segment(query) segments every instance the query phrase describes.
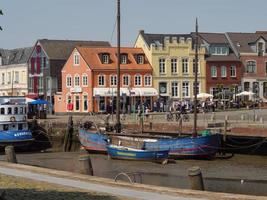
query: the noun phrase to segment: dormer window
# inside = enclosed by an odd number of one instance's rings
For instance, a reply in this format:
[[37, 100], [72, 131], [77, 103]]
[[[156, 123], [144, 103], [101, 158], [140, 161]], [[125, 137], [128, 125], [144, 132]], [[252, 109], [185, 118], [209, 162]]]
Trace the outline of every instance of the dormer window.
[[263, 56], [264, 50], [263, 46], [264, 48], [264, 46], [263, 42], [259, 42], [258, 45], [258, 54], [259, 56]]
[[138, 55], [137, 56], [137, 64], [144, 64], [144, 55], [140, 54]]
[[109, 54], [102, 54], [102, 63], [104, 64], [108, 64], [109, 62]]
[[218, 46], [213, 46], [209, 48], [211, 49], [209, 50], [211, 55], [228, 55], [228, 50], [229, 52], [228, 47]]
[[127, 58], [127, 54], [122, 54], [121, 57], [121, 64], [127, 64], [127, 60], [129, 60]]

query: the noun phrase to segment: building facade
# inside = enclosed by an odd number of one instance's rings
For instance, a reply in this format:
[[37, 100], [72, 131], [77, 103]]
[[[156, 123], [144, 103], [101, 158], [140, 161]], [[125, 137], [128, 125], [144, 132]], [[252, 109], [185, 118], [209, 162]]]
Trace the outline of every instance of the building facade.
[[[77, 47], [74, 50], [62, 70], [62, 92], [56, 95], [55, 110], [56, 113], [74, 112], [81, 112], [85, 113], [90, 112], [116, 112], [117, 81], [117, 53], [116, 48], [110, 47], [104, 48]], [[152, 68], [141, 48], [121, 48], [121, 52], [120, 79], [121, 83], [120, 87], [121, 105], [121, 109], [125, 112], [134, 111], [138, 105], [142, 105], [144, 104], [149, 107], [152, 107], [153, 97], [158, 95], [157, 91], [152, 86]]]
[[75, 46], [110, 46], [109, 42], [97, 41], [83, 41], [61, 40], [54, 40], [42, 39], [37, 41], [32, 52], [28, 61], [29, 71], [28, 75], [28, 79], [29, 97], [36, 98], [42, 98], [48, 101], [54, 106], [54, 93], [62, 91], [61, 84], [62, 86], [61, 71], [63, 67]]
[[21, 48], [17, 49], [9, 50], [0, 49], [0, 77], [1, 75], [0, 81], [1, 87], [0, 96], [23, 96], [27, 95], [28, 91], [28, 78], [27, 80], [28, 68], [27, 61], [32, 50], [31, 46], [26, 48]]
[[267, 102], [267, 32], [261, 32], [260, 31], [253, 33], [226, 33], [229, 41], [235, 53], [240, 59], [242, 63], [242, 70], [243, 74], [241, 82], [243, 91], [251, 91], [255, 93], [257, 97], [263, 100], [263, 102]]
[[238, 92], [241, 86], [242, 66], [240, 61], [238, 57], [234, 53], [228, 42], [228, 41], [224, 33], [199, 33], [201, 44], [203, 46], [206, 48], [206, 54], [205, 58], [206, 62], [206, 91], [214, 96], [214, 98], [220, 98], [227, 99], [232, 96]]
[[[153, 69], [153, 85], [158, 91], [160, 101], [169, 102], [167, 101], [189, 100], [193, 100], [194, 95], [195, 53], [193, 39], [191, 34], [182, 35], [180, 34], [150, 34], [140, 31], [134, 46], [137, 47], [142, 48], [151, 64]], [[198, 78], [197, 89], [198, 93], [205, 92], [206, 90], [206, 84], [205, 53], [205, 48], [201, 46], [199, 50], [198, 73]]]

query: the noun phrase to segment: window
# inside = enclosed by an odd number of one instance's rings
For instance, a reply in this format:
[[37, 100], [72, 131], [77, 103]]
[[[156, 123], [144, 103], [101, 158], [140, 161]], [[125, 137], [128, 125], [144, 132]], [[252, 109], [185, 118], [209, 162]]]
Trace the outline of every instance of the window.
[[0, 112], [2, 113], [0, 114], [5, 114], [5, 108], [1, 108]]
[[121, 64], [127, 64], [127, 55], [126, 54], [122, 54], [121, 57]]
[[140, 64], [144, 64], [144, 56], [139, 54], [138, 56], [137, 54], [137, 63]]
[[105, 84], [105, 79], [104, 75], [99, 75], [98, 78], [98, 85], [100, 86], [104, 86]]
[[71, 87], [72, 85], [72, 78], [69, 74], [66, 78], [66, 85], [67, 87]]
[[8, 107], [8, 113], [6, 114], [12, 114], [12, 108], [10, 107]]
[[189, 97], [189, 82], [182, 82], [182, 96], [185, 97]]
[[18, 114], [18, 107], [14, 107], [14, 114]]
[[80, 63], [80, 58], [78, 53], [74, 53], [74, 65], [79, 65]]
[[159, 90], [160, 94], [167, 94], [167, 82], [160, 82], [159, 85]]
[[265, 72], [267, 75], [267, 62], [265, 62]]
[[246, 66], [246, 73], [256, 73], [256, 62], [254, 61], [247, 61]]
[[102, 61], [104, 64], [108, 64], [109, 62], [109, 55], [107, 54], [103, 54], [102, 57]]
[[111, 75], [110, 78], [110, 85], [112, 86], [116, 86], [117, 84], [117, 75]]
[[231, 66], [230, 69], [230, 76], [232, 77], [236, 77], [236, 66]]
[[226, 77], [227, 75], [226, 66], [221, 66], [221, 77]]
[[51, 90], [51, 82], [50, 79], [51, 81], [50, 77], [46, 77], [46, 88], [47, 90]]
[[80, 99], [78, 95], [76, 96], [75, 97], [75, 110], [78, 111], [79, 111], [80, 107]]
[[165, 68], [165, 59], [161, 58], [160, 60], [159, 58], [159, 73], [162, 74], [166, 73]]
[[172, 82], [171, 85], [171, 93], [172, 97], [178, 97], [178, 82]]
[[145, 75], [144, 79], [145, 85], [146, 86], [151, 86], [152, 84], [152, 76], [150, 75]]
[[259, 56], [263, 56], [264, 51], [263, 44], [264, 43], [260, 42], [258, 44], [258, 54]]
[[266, 99], [267, 97], [267, 82], [263, 82], [263, 95]]
[[210, 54], [215, 55], [227, 55], [228, 53], [228, 47], [213, 47], [215, 46], [209, 48], [211, 49], [209, 50]]
[[[201, 93], [200, 92], [200, 83], [198, 81], [196, 86], [197, 94]], [[195, 91], [195, 83], [194, 81], [193, 88], [193, 95]]]
[[135, 74], [135, 86], [141, 86], [142, 82], [141, 81], [141, 75], [137, 74], [136, 76]]
[[19, 83], [19, 72], [17, 71], [15, 71], [15, 78], [14, 82], [17, 83]]
[[88, 86], [88, 76], [87, 75], [83, 75], [82, 78], [82, 82], [83, 86]]
[[128, 75], [123, 75], [123, 84], [124, 86], [128, 86], [129, 84], [130, 79], [129, 81], [130, 77], [129, 75]]
[[188, 67], [188, 58], [183, 58], [182, 61], [182, 73], [184, 74], [188, 74], [188, 70], [189, 72]]
[[88, 97], [89, 96], [85, 95], [83, 97], [83, 107], [84, 111], [87, 111], [88, 109]]
[[76, 75], [75, 78], [74, 82], [74, 86], [80, 86], [80, 79], [79, 75]]
[[32, 93], [33, 91], [33, 77], [31, 77], [30, 76], [28, 85], [29, 89], [29, 93]]
[[172, 74], [176, 74], [177, 72], [177, 60], [178, 59], [175, 58], [171, 59], [171, 72]]
[[217, 67], [215, 66], [211, 66], [211, 77], [217, 77]]
[[[195, 73], [196, 65], [195, 67], [196, 63], [194, 58], [193, 60], [193, 74], [195, 74]], [[200, 69], [199, 70], [200, 67], [199, 62], [198, 60], [197, 67], [197, 73], [199, 73]]]
[[38, 85], [37, 90], [38, 88], [38, 93], [43, 93], [43, 77], [39, 77], [38, 80]]

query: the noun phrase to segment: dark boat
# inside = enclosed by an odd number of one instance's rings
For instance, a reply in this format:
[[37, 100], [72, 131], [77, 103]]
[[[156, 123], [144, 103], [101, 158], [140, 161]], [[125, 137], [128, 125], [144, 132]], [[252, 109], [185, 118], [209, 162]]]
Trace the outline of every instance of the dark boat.
[[108, 145], [107, 147], [108, 155], [113, 159], [135, 160], [151, 161], [158, 162], [163, 162], [168, 159], [168, 156], [169, 150], [146, 150], [138, 149], [122, 146], [112, 145]]

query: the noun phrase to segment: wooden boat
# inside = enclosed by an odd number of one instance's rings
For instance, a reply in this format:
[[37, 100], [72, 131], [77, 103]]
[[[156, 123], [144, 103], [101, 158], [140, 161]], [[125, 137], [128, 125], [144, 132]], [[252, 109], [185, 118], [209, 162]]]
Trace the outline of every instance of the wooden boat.
[[21, 97], [22, 98], [5, 97], [4, 98], [0, 98], [0, 147], [4, 147], [9, 145], [13, 145], [15, 147], [21, 146], [20, 147], [29, 145], [34, 141], [31, 130], [30, 131], [28, 127], [27, 116], [27, 106], [26, 99]]
[[113, 159], [135, 160], [151, 161], [160, 162], [164, 162], [168, 157], [169, 150], [146, 150], [138, 149], [122, 146], [112, 145], [108, 145], [107, 147], [108, 155]]

